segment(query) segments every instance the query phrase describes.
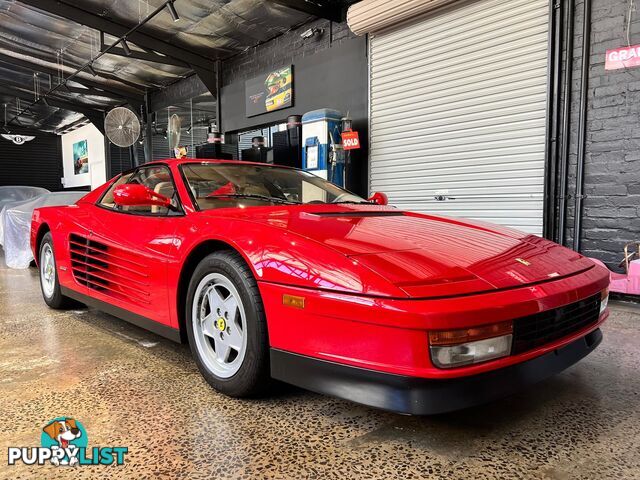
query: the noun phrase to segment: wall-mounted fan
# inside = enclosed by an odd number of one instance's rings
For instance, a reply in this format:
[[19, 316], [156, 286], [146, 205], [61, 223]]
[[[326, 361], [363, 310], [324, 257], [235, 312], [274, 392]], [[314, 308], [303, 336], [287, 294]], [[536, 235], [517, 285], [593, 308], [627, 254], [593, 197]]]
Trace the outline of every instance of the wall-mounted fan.
[[134, 144], [139, 138], [141, 129], [140, 122], [134, 111], [124, 107], [116, 107], [108, 112], [105, 118], [105, 132], [108, 139], [114, 144], [120, 147], [128, 147]]

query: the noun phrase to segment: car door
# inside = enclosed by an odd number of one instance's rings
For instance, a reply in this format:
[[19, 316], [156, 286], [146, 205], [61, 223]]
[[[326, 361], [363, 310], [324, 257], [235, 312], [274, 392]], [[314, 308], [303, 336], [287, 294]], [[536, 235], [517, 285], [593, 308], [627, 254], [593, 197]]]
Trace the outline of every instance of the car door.
[[[118, 180], [93, 207], [90, 240], [90, 250], [95, 254], [94, 267], [87, 285], [91, 295], [112, 305], [168, 326], [177, 327], [177, 322], [170, 317], [169, 300], [167, 290], [167, 264], [175, 254], [174, 235], [176, 223], [183, 215], [170, 169], [164, 165], [152, 165], [139, 168]], [[173, 209], [155, 206], [118, 206], [113, 201], [113, 188], [123, 183], [138, 183], [172, 199]]]

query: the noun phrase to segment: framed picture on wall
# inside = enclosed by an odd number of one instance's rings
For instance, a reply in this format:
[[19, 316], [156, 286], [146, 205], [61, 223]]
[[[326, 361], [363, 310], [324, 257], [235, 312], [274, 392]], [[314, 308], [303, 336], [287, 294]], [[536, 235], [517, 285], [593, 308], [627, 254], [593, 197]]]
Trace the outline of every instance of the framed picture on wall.
[[79, 175], [88, 173], [89, 169], [88, 144], [87, 140], [86, 139], [73, 143], [73, 156], [74, 174]]
[[246, 81], [245, 86], [246, 116], [250, 117], [293, 106], [293, 66], [289, 65], [267, 73]]

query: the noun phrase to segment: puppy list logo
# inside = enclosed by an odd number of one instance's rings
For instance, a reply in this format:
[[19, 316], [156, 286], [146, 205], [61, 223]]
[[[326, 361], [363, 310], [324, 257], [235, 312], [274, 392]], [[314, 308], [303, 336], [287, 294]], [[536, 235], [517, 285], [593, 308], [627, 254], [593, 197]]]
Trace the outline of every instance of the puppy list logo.
[[42, 465], [49, 463], [58, 466], [68, 466], [124, 464], [124, 457], [128, 451], [128, 447], [96, 447], [88, 448], [88, 435], [83, 425], [77, 420], [67, 417], [59, 417], [52, 420], [42, 429], [41, 438], [41, 447], [8, 447], [8, 465], [14, 465], [19, 461], [27, 465]]

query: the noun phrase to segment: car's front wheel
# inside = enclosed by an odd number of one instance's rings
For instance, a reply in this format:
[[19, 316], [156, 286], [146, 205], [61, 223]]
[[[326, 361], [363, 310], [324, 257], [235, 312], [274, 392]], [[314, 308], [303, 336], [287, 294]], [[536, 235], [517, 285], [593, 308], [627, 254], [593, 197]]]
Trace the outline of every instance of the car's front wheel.
[[205, 257], [196, 268], [190, 281], [186, 305], [187, 333], [192, 354], [200, 371], [208, 382], [219, 391], [230, 396], [239, 397], [251, 396], [261, 392], [269, 384], [268, 341], [266, 319], [258, 287], [251, 271], [239, 254], [229, 251], [217, 251]]

